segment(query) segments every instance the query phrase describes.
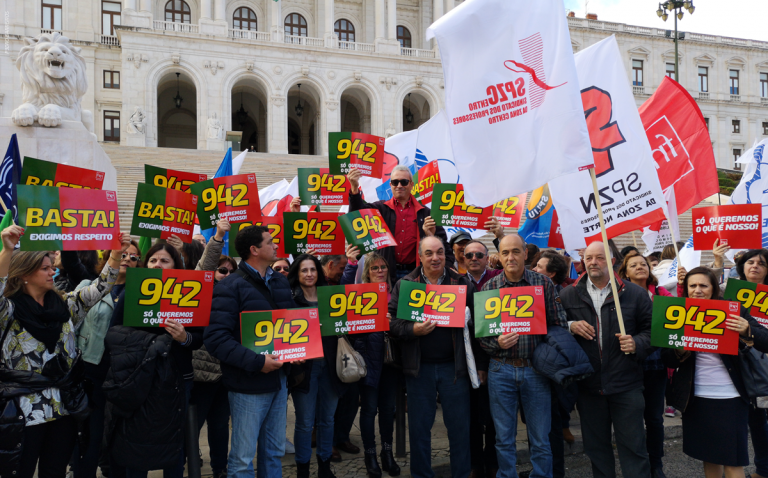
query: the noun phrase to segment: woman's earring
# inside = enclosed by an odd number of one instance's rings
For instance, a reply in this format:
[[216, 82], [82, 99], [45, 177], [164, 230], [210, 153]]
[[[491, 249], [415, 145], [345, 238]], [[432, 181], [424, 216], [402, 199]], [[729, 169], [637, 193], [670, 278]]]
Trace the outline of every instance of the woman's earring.
[[28, 285], [28, 281], [24, 281], [25, 286], [27, 283]]

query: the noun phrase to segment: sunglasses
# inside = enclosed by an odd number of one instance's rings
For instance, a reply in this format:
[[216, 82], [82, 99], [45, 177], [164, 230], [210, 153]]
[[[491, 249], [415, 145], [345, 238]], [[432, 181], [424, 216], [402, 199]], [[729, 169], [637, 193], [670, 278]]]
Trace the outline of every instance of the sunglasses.
[[229, 275], [232, 271], [229, 269], [225, 267], [220, 267], [216, 269], [216, 271], [223, 275]]
[[122, 253], [121, 258], [122, 259], [126, 259], [128, 256], [132, 262], [138, 262], [139, 258], [139, 256], [131, 254], [126, 253]]
[[272, 269], [276, 272], [290, 271], [289, 270], [289, 266], [277, 266]]
[[475, 258], [479, 260], [485, 258], [486, 254], [482, 252], [471, 252], [469, 253], [465, 253], [464, 255], [467, 259], [471, 260], [475, 259]]
[[370, 269], [371, 271], [376, 272], [382, 271], [386, 271], [388, 270], [388, 266], [387, 265], [384, 265], [380, 266], [372, 266]]
[[392, 186], [407, 186], [411, 183], [411, 179], [392, 179], [390, 182]]

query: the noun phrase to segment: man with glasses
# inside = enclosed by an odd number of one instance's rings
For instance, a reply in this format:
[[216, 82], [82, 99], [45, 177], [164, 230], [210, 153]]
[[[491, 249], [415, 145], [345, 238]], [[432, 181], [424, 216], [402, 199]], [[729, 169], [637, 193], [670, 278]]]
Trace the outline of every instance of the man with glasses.
[[[360, 170], [352, 167], [347, 177], [351, 186], [349, 212], [370, 208], [378, 210], [396, 241], [396, 246], [384, 248], [379, 251], [388, 263], [390, 276], [393, 283], [415, 270], [418, 265], [417, 249], [420, 240], [428, 236], [437, 236], [444, 244], [447, 264], [453, 264], [455, 259], [447, 240], [447, 235], [442, 227], [436, 226], [435, 222], [430, 216], [430, 209], [420, 204], [412, 195], [412, 174], [407, 166], [399, 165], [392, 170], [390, 181], [393, 197], [387, 201], [365, 202], [359, 188]], [[375, 191], [368, 191], [368, 195], [374, 195]]]
[[488, 269], [489, 256], [487, 247], [481, 242], [477, 240], [471, 240], [464, 245], [463, 253], [467, 270], [467, 276], [473, 283], [478, 291], [482, 289], [486, 282], [495, 277], [504, 271], [500, 269]]

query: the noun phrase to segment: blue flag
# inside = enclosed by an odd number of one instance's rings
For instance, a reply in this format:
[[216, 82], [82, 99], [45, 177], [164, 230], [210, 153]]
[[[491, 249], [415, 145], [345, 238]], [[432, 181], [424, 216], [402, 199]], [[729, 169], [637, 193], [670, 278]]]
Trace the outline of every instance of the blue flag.
[[[213, 177], [214, 178], [229, 176], [233, 175], [232, 158], [232, 149], [229, 148], [222, 162]], [[206, 238], [206, 242], [210, 241], [216, 231], [216, 227], [204, 230], [201, 230], [201, 234]], [[229, 255], [228, 242], [229, 234], [226, 232], [224, 239], [224, 245], [222, 251], [222, 255]]]
[[[8, 148], [2, 163], [0, 165], [0, 196], [6, 208], [13, 211], [13, 219], [14, 223], [18, 223], [18, 211], [16, 186], [21, 182], [21, 172], [22, 164], [16, 134], [12, 134]], [[0, 217], [5, 217], [5, 208], [0, 208]]]

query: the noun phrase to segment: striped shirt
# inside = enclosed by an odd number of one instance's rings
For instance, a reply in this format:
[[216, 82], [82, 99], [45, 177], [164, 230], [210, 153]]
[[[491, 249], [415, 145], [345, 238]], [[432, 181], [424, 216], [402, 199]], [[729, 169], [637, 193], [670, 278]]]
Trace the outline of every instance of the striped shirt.
[[[567, 317], [553, 283], [549, 278], [541, 274], [525, 269], [520, 282], [510, 282], [504, 273], [498, 275], [487, 282], [481, 290], [485, 291], [513, 287], [538, 286], [544, 286], [544, 294], [547, 325], [567, 327]], [[495, 358], [524, 358], [531, 359], [535, 348], [543, 339], [543, 335], [521, 335], [516, 345], [508, 349], [503, 349], [499, 346], [497, 337], [485, 337], [477, 339], [486, 353]]]

